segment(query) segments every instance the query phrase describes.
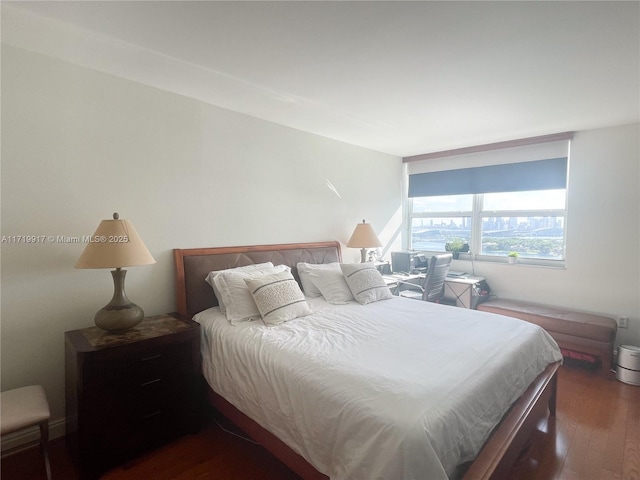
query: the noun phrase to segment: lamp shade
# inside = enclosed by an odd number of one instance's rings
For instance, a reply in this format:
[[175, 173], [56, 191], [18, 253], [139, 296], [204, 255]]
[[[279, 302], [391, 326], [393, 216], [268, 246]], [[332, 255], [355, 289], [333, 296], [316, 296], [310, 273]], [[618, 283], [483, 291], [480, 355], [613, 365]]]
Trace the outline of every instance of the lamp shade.
[[75, 268], [91, 269], [110, 268], [116, 268], [145, 265], [156, 263], [149, 251], [131, 223], [127, 220], [121, 220], [116, 212], [112, 220], [102, 220], [77, 262]]
[[347, 247], [358, 248], [368, 248], [381, 247], [383, 246], [374, 231], [371, 225], [367, 223], [363, 219], [363, 222], [357, 225], [352, 235], [347, 244]]

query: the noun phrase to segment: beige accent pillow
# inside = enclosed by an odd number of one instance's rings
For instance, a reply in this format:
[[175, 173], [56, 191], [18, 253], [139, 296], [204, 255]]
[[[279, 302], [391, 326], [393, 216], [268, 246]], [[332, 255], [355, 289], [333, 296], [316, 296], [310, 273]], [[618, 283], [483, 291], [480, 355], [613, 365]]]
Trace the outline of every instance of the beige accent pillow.
[[373, 263], [367, 262], [356, 264], [340, 264], [341, 268], [348, 286], [355, 299], [358, 303], [365, 304], [374, 302], [385, 299], [389, 299], [393, 297], [389, 288], [386, 284], [382, 276]]
[[282, 272], [256, 278], [246, 278], [245, 282], [250, 292], [264, 322], [269, 325], [282, 323], [300, 317], [308, 315], [312, 313], [303, 293], [290, 271]]

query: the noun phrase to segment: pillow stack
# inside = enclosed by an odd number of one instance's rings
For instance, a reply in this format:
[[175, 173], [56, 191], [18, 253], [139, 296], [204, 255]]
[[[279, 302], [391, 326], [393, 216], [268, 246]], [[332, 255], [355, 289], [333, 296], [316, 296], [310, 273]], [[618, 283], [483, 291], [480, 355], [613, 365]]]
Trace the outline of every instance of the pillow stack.
[[215, 282], [216, 277], [224, 273], [239, 273], [262, 270], [272, 268], [275, 266], [270, 261], [265, 263], [255, 264], [218, 271], [211, 271], [204, 280], [211, 286], [218, 301], [221, 312], [226, 314], [226, 308], [223, 295], [222, 294]]
[[305, 295], [312, 297], [316, 297], [323, 296], [327, 302], [334, 304], [344, 304], [354, 300], [354, 298], [345, 280], [339, 263], [321, 264], [298, 263], [297, 268], [301, 281]]
[[205, 279], [213, 289], [221, 310], [233, 326], [260, 318], [268, 325], [278, 324], [313, 313], [304, 297], [323, 297], [329, 303], [339, 305], [355, 301], [361, 304], [366, 304], [393, 297], [382, 276], [373, 263], [344, 264], [336, 263], [322, 264], [298, 263], [297, 267], [303, 291], [292, 275], [290, 267], [283, 265], [275, 266], [270, 262], [223, 270], [210, 272]]
[[[274, 324], [279, 323], [312, 313], [299, 286], [293, 277], [288, 266], [282, 265], [275, 266], [271, 263], [265, 263], [212, 272], [208, 274], [206, 281], [211, 285], [218, 300], [221, 310], [233, 325], [261, 318], [266, 324]], [[270, 302], [265, 301], [267, 291], [271, 293]]]
[[373, 263], [368, 262], [356, 264], [341, 264], [337, 263], [321, 264], [298, 263], [297, 267], [305, 294], [310, 297], [322, 295], [327, 302], [334, 304], [344, 304], [354, 300], [361, 304], [366, 304], [381, 300], [392, 298], [391, 292], [382, 276]]

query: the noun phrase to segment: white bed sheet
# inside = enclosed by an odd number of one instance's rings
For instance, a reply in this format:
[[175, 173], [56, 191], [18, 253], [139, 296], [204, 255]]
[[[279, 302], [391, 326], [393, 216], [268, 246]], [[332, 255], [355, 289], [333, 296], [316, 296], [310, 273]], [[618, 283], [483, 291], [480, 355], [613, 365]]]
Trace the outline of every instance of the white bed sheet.
[[308, 298], [314, 314], [275, 326], [265, 326], [260, 320], [232, 327], [217, 307], [199, 313], [195, 318], [202, 326], [203, 339], [202, 346], [204, 375], [213, 390], [278, 437], [320, 471], [333, 479], [445, 479], [453, 475], [460, 464], [474, 459], [494, 427], [511, 405], [546, 366], [562, 358], [556, 343], [544, 330], [535, 325], [504, 316], [396, 297], [370, 304], [330, 305], [321, 298]]

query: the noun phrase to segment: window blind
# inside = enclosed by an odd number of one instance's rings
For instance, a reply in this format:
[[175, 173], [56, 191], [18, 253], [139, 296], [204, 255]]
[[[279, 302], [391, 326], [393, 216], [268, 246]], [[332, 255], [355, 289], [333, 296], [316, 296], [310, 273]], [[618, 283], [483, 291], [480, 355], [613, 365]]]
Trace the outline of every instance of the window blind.
[[534, 161], [439, 171], [409, 175], [408, 197], [414, 197], [467, 194], [557, 189], [566, 188], [567, 174], [567, 157], [556, 158]]
[[569, 142], [573, 135], [572, 131], [563, 133], [444, 151], [404, 158], [409, 175], [408, 190], [408, 197], [451, 195], [540, 190], [566, 188], [569, 151]]

